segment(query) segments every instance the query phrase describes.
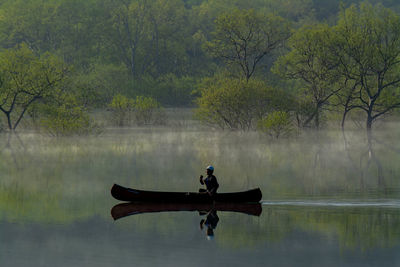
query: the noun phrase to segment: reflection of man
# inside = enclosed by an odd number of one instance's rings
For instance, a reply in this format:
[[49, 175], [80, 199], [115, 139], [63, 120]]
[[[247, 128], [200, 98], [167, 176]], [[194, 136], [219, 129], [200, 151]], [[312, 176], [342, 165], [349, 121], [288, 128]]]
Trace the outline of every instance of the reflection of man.
[[207, 214], [207, 216], [205, 220], [203, 218], [200, 222], [200, 229], [202, 230], [204, 227], [205, 225], [207, 228], [206, 233], [208, 241], [209, 240], [211, 240], [214, 236], [214, 230], [217, 226], [219, 219], [219, 218], [215, 209], [211, 209]]

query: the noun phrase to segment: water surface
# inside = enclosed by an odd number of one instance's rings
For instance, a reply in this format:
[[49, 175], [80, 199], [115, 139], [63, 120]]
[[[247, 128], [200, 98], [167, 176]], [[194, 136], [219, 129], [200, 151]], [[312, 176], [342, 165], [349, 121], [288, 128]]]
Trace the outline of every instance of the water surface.
[[[341, 132], [331, 131], [303, 134], [292, 139], [272, 140], [254, 133], [236, 133], [205, 130], [160, 128], [136, 128], [120, 130], [108, 130], [99, 137], [55, 138], [26, 133], [11, 137], [1, 135], [0, 190], [0, 261], [2, 266], [178, 266], [225, 266], [400, 266], [400, 165], [399, 127], [394, 124], [391, 128], [377, 132], [369, 145], [363, 132], [348, 132], [344, 138]], [[196, 191], [200, 187], [198, 177], [210, 163], [215, 166], [221, 192], [237, 191], [260, 187], [263, 193], [262, 212], [259, 217], [233, 212], [217, 212], [219, 219], [213, 239], [208, 240], [205, 229], [200, 230], [200, 221], [206, 216], [190, 211], [136, 214], [114, 221], [110, 214], [111, 207], [119, 203], [110, 196], [109, 191], [113, 183], [140, 189], [171, 191]]]

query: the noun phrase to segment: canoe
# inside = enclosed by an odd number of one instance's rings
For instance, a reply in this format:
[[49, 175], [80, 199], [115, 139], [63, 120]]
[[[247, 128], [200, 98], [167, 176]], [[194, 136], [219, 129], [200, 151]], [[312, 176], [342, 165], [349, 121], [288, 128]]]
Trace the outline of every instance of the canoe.
[[146, 213], [170, 212], [189, 211], [207, 212], [213, 209], [217, 211], [226, 212], [235, 212], [242, 213], [255, 216], [259, 216], [262, 212], [262, 208], [260, 203], [165, 203], [143, 202], [135, 202], [131, 203], [123, 203], [115, 205], [111, 210], [111, 214], [115, 221], [116, 220], [127, 216]]
[[214, 202], [237, 203], [257, 203], [261, 200], [262, 196], [261, 190], [259, 188], [241, 192], [227, 193], [218, 193], [212, 197], [206, 193], [190, 192], [172, 192], [150, 191], [140, 190], [128, 188], [115, 184], [114, 184], [111, 190], [111, 193], [114, 198], [121, 201], [136, 202], [155, 202], [184, 203], [210, 203]]

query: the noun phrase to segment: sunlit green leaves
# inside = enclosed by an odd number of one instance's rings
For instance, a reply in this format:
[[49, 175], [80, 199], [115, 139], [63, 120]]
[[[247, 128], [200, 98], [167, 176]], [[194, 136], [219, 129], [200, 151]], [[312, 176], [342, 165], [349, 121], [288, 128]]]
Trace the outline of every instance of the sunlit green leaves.
[[202, 84], [200, 90], [201, 95], [197, 101], [198, 106], [197, 113], [198, 118], [204, 122], [223, 128], [233, 129], [248, 130], [252, 129], [255, 120], [260, 119], [270, 111], [276, 109], [286, 109], [289, 107], [291, 98], [282, 91], [267, 86], [263, 81], [253, 79], [249, 81], [225, 77], [214, 77], [209, 79], [205, 79]]
[[39, 57], [35, 55], [33, 51], [24, 44], [18, 47], [4, 51], [0, 55], [0, 75], [2, 82], [0, 89], [0, 109], [7, 118], [9, 129], [15, 129], [23, 117], [25, 112], [31, 104], [38, 100], [53, 95], [65, 76], [67, 70], [65, 65], [55, 57], [47, 53]]
[[150, 97], [142, 96], [138, 96], [135, 98], [129, 98], [120, 94], [116, 94], [113, 99], [109, 106], [113, 112], [113, 120], [116, 125], [121, 126], [125, 126], [134, 123], [137, 125], [151, 124], [154, 123], [161, 124], [165, 123], [165, 115], [159, 103], [154, 99]]
[[278, 138], [281, 136], [288, 136], [294, 131], [291, 118], [289, 113], [284, 111], [273, 111], [265, 117], [258, 121], [257, 126], [258, 129], [274, 138]]

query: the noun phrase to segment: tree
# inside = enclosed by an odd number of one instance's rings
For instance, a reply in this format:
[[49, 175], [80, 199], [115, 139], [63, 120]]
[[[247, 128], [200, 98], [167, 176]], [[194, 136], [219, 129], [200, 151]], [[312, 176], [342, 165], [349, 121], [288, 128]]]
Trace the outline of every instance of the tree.
[[268, 0], [263, 3], [267, 2], [268, 7], [272, 10], [274, 14], [277, 14], [296, 23], [301, 25], [306, 22], [315, 21], [315, 5], [313, 0], [289, 0], [285, 1], [277, 0]]
[[288, 107], [289, 97], [282, 91], [269, 87], [262, 81], [254, 79], [247, 81], [243, 79], [238, 79], [223, 77], [212, 77], [204, 80], [200, 86], [200, 92], [201, 96], [197, 99], [198, 108], [196, 112], [197, 117], [202, 121], [211, 125], [217, 126], [223, 129], [240, 130], [246, 131], [252, 129], [254, 122], [266, 116], [270, 111], [284, 109]]
[[186, 27], [183, 26], [187, 24], [185, 16], [185, 8], [182, 0], [154, 0], [150, 7], [148, 16], [149, 32], [147, 40], [147, 46], [145, 58], [149, 61], [146, 65], [149, 71], [156, 76], [170, 72], [177, 73], [184, 73], [188, 70], [182, 67], [186, 65], [187, 60], [185, 43], [186, 31]]
[[58, 45], [55, 36], [55, 13], [59, 4], [58, 1], [32, 1], [16, 0], [4, 4], [3, 8], [1, 26], [2, 33], [1, 38], [2, 47], [11, 48], [20, 43], [26, 43], [29, 47], [37, 52], [41, 52], [50, 51]]
[[159, 0], [155, 1], [143, 0], [123, 1], [112, 1], [109, 21], [113, 27], [106, 33], [105, 38], [111, 49], [116, 56], [116, 60], [123, 62], [131, 74], [132, 78], [135, 79], [144, 74], [149, 74], [155, 76], [165, 73], [172, 72], [184, 72], [186, 69], [181, 67], [185, 65], [186, 60], [184, 34], [185, 16], [185, 8], [182, 0]]
[[116, 1], [114, 9], [111, 12], [111, 20], [113, 28], [112, 34], [108, 40], [114, 48], [118, 57], [126, 66], [131, 73], [132, 77], [136, 77], [138, 72], [137, 68], [138, 64], [137, 65], [138, 50], [144, 38], [145, 32], [145, 18], [149, 5], [147, 0], [140, 0], [136, 1]]
[[358, 8], [354, 5], [340, 13], [340, 17], [338, 23], [334, 28], [338, 39], [335, 43], [335, 56], [340, 60], [339, 71], [344, 78], [352, 81], [353, 86], [347, 92], [344, 96], [345, 110], [345, 114], [350, 110], [355, 109], [359, 109], [365, 112], [367, 116], [366, 123], [367, 130], [370, 131], [375, 120], [393, 110], [400, 107], [400, 16], [388, 9], [380, 5], [373, 6], [370, 4], [363, 3]]
[[47, 53], [40, 57], [35, 55], [33, 51], [23, 44], [13, 49], [6, 50], [0, 54], [0, 77], [1, 81], [0, 90], [0, 109], [6, 117], [9, 130], [15, 130], [19, 124], [28, 108], [35, 102], [42, 98], [51, 96], [57, 87], [64, 78], [67, 70], [63, 63], [53, 56]]
[[98, 57], [98, 49], [100, 42], [100, 32], [104, 31], [104, 25], [103, 21], [106, 8], [100, 5], [105, 0], [88, 0], [84, 1], [74, 0], [46, 0], [36, 1], [16, 0], [14, 1], [7, 1], [1, 6], [0, 41], [2, 47], [11, 48], [23, 42], [36, 52], [41, 53], [50, 52], [59, 56], [67, 63], [87, 67], [91, 57]]
[[79, 102], [79, 101], [74, 94], [61, 92], [50, 99], [46, 99], [45, 103], [40, 103], [38, 107], [40, 115], [39, 124], [46, 133], [52, 136], [86, 135], [90, 133], [100, 133], [101, 129], [88, 114], [83, 106]]
[[165, 124], [165, 115], [163, 110], [160, 104], [154, 99], [150, 97], [142, 96], [136, 96], [136, 98], [132, 99], [119, 94], [116, 94], [109, 106], [113, 112], [113, 121], [117, 123], [118, 126], [123, 126], [130, 125], [133, 120], [136, 125], [157, 124]]
[[278, 59], [275, 63], [273, 71], [282, 76], [289, 79], [299, 79], [304, 87], [304, 95], [298, 97], [310, 97], [313, 111], [309, 114], [307, 119], [303, 122], [303, 126], [307, 126], [313, 119], [317, 128], [320, 126], [320, 114], [325, 106], [329, 104], [329, 99], [342, 89], [341, 78], [337, 70], [338, 62], [331, 50], [331, 44], [335, 37], [329, 25], [323, 25], [307, 26], [300, 29], [290, 38], [289, 42], [290, 52]]
[[212, 33], [213, 39], [205, 45], [212, 55], [223, 60], [230, 66], [238, 67], [244, 79], [249, 80], [255, 72], [257, 67], [266, 56], [270, 55], [273, 50], [281, 46], [284, 41], [288, 39], [290, 33], [288, 24], [280, 17], [272, 15], [265, 15], [253, 10], [237, 10], [220, 15], [216, 20], [216, 30]]
[[274, 138], [278, 138], [281, 136], [289, 136], [293, 131], [292, 122], [289, 113], [284, 111], [273, 111], [265, 117], [258, 121], [257, 126], [258, 130], [265, 133]]
[[52, 50], [44, 50], [55, 53], [63, 59], [66, 63], [86, 69], [94, 57], [98, 57], [99, 51], [99, 47], [101, 43], [101, 34], [104, 30], [104, 17], [107, 9], [101, 5], [104, 0], [88, 0], [84, 1], [76, 0], [46, 0], [50, 2], [59, 2], [58, 6], [51, 15], [52, 20], [44, 19], [44, 28], [52, 28], [52, 37], [54, 45]]

